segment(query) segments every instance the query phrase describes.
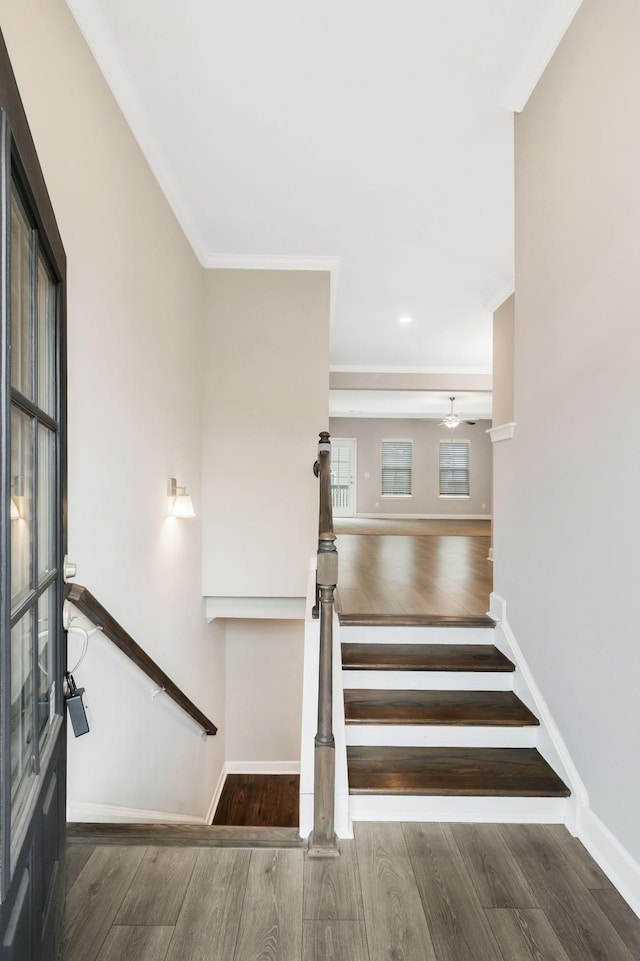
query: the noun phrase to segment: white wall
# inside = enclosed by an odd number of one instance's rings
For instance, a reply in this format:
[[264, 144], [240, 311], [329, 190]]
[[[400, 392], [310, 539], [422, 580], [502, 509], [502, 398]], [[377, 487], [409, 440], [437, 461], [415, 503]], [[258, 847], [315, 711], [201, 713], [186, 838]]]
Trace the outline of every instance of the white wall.
[[279, 773], [277, 765], [283, 762], [299, 762], [302, 700], [302, 681], [304, 645], [304, 622], [295, 620], [257, 620], [235, 619], [226, 621], [227, 647], [227, 688], [229, 695], [226, 706], [227, 762], [250, 770], [252, 765], [267, 765], [274, 762], [273, 773]]
[[[215, 722], [224, 715], [224, 650], [204, 620], [200, 581], [201, 520], [179, 521], [167, 517], [166, 482], [171, 474], [188, 487], [201, 516], [201, 345], [204, 304], [203, 274], [77, 28], [63, 0], [0, 0], [0, 19], [68, 257], [69, 553], [78, 565], [78, 580], [89, 588], [161, 666]], [[96, 643], [78, 674], [96, 708], [95, 731], [69, 748], [69, 799], [197, 814], [205, 812], [224, 759], [224, 733], [205, 742], [179, 728], [162, 740], [146, 729], [147, 703], [134, 678]]]
[[588, 791], [592, 810], [635, 859], [640, 862], [638, 733], [640, 729], [638, 614], [638, 492], [640, 488], [640, 449], [638, 437], [640, 346], [640, 192], [637, 185], [640, 130], [628, 97], [640, 88], [640, 6], [633, 0], [586, 0], [516, 126], [516, 228], [515, 439], [495, 445], [495, 591], [507, 600], [507, 617], [560, 729]]
[[326, 272], [293, 271], [209, 270], [206, 277], [206, 311], [204, 352], [205, 399], [203, 429], [203, 593], [208, 596], [305, 597], [309, 558], [317, 547], [318, 486], [312, 472], [319, 431], [327, 429], [328, 416], [330, 275]]
[[[333, 437], [357, 438], [357, 467], [356, 514], [410, 514], [442, 515], [454, 514], [491, 516], [491, 443], [485, 432], [491, 422], [478, 420], [474, 427], [464, 424], [452, 431], [440, 427], [438, 422], [413, 419], [331, 418], [330, 430]], [[413, 496], [409, 498], [382, 497], [381, 492], [381, 441], [391, 439], [413, 440]], [[441, 439], [451, 439], [470, 440], [470, 498], [439, 498], [439, 444]]]
[[492, 423], [494, 427], [513, 422], [514, 416], [513, 408], [514, 402], [514, 335], [515, 313], [515, 297], [513, 293], [493, 314], [493, 398]]

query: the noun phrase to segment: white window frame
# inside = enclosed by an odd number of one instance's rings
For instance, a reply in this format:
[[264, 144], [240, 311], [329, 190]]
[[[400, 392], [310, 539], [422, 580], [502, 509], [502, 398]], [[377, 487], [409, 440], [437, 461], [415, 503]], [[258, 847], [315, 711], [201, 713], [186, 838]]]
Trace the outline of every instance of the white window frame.
[[[471, 499], [471, 442], [466, 439], [459, 439], [444, 439], [439, 441], [438, 472], [438, 490], [440, 499], [467, 500]], [[443, 492], [442, 487], [442, 473], [443, 469], [442, 464], [442, 456], [443, 446], [453, 444], [466, 446], [468, 452], [466, 468], [467, 476], [467, 488], [466, 493]]]
[[[382, 498], [401, 499], [411, 499], [413, 496], [413, 439], [401, 438], [389, 438], [381, 440], [381, 463], [380, 467], [381, 495]], [[384, 473], [385, 469], [384, 464], [384, 450], [385, 444], [408, 445], [410, 452], [409, 483], [410, 493], [402, 492], [385, 492]]]

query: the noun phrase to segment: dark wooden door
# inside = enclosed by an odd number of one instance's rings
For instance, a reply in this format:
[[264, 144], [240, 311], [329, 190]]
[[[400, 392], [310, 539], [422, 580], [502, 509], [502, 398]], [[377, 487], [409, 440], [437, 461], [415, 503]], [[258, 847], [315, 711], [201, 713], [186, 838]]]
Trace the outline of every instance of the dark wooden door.
[[54, 961], [62, 918], [64, 885], [66, 730], [62, 689], [65, 651], [62, 619], [66, 481], [65, 392], [65, 255], [4, 42], [0, 36], [0, 239], [1, 255], [0, 298], [1, 327], [0, 414], [2, 437], [0, 464], [0, 952], [1, 961]]

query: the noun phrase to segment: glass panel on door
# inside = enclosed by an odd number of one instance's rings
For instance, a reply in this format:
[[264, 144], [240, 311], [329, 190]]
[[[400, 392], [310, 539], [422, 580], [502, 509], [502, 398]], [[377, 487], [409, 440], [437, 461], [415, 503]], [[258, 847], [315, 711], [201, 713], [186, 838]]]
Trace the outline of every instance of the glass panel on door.
[[332, 506], [334, 516], [353, 516], [355, 508], [355, 439], [331, 439], [331, 480]]
[[24, 809], [30, 781], [34, 774], [33, 758], [34, 754], [32, 662], [32, 615], [30, 610], [11, 630], [11, 696], [10, 700], [11, 762], [11, 822], [14, 826]]
[[32, 231], [21, 201], [14, 187], [11, 193], [11, 383], [25, 396], [32, 398], [32, 338], [30, 318], [31, 314], [31, 259]]
[[11, 412], [11, 604], [12, 610], [24, 599], [31, 589], [33, 581], [31, 539], [33, 526], [31, 493], [32, 489], [33, 419], [22, 411], [14, 407]]
[[37, 644], [37, 660], [38, 734], [41, 748], [46, 740], [54, 712], [56, 657], [56, 648], [55, 641], [57, 625], [56, 614], [56, 585], [54, 584], [38, 599]]

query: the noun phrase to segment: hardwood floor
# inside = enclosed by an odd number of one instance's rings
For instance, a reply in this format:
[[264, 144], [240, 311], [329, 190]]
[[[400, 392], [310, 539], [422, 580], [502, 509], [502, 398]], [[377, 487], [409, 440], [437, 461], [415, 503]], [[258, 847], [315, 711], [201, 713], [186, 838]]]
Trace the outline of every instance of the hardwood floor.
[[298, 775], [264, 775], [228, 774], [213, 821], [213, 825], [226, 825], [260, 827], [297, 827], [299, 823], [299, 800], [300, 780]]
[[302, 850], [258, 850], [74, 845], [70, 848], [65, 932], [59, 961], [395, 961], [640, 961], [640, 922], [577, 840], [557, 825], [387, 824], [356, 823], [354, 841], [342, 841], [340, 860], [306, 861]]
[[338, 532], [336, 545], [339, 555], [339, 581], [337, 595], [337, 611], [358, 614], [484, 615], [489, 608], [489, 596], [492, 589], [492, 564], [487, 560], [490, 543], [489, 536], [425, 536], [390, 534], [351, 534]]

